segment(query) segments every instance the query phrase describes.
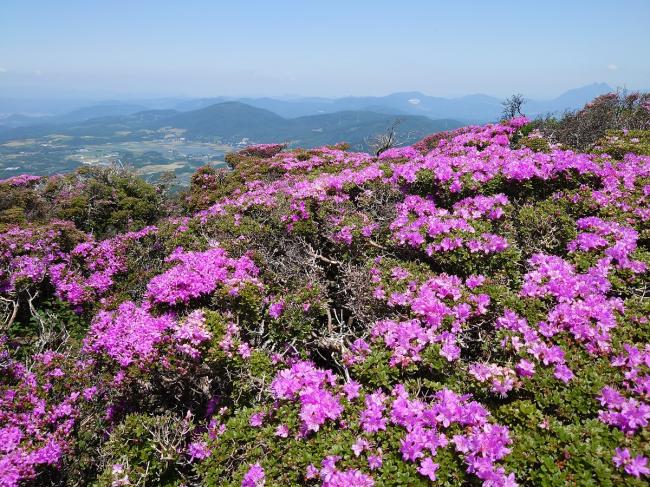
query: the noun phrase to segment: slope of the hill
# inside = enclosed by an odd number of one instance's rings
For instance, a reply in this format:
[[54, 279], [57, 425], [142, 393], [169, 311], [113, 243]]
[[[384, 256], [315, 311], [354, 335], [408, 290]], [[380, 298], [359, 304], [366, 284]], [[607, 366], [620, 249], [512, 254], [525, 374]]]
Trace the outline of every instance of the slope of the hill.
[[[650, 262], [650, 157], [633, 153], [642, 133], [611, 135], [590, 153], [577, 153], [547, 141], [522, 117], [500, 124], [465, 128], [428, 137], [413, 146], [385, 151], [378, 157], [334, 147], [290, 151], [279, 145], [255, 146], [229, 156], [230, 172], [204, 168], [193, 176], [191, 189], [175, 202], [164, 198], [164, 188], [151, 188], [119, 170], [86, 171], [49, 178], [21, 176], [0, 183], [0, 485], [243, 485], [377, 486], [382, 485], [645, 485], [649, 471], [650, 371], [648, 269]], [[611, 136], [625, 144], [608, 153]]]

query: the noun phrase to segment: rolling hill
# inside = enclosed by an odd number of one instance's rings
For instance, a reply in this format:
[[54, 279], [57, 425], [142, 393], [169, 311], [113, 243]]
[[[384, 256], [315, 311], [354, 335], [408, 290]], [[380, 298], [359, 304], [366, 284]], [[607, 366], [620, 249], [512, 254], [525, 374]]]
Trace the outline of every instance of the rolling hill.
[[183, 129], [186, 137], [199, 139], [216, 138], [229, 143], [236, 143], [244, 139], [256, 142], [268, 142], [280, 140], [309, 147], [340, 142], [348, 142], [354, 147], [361, 148], [368, 137], [384, 130], [398, 119], [400, 120], [399, 130], [405, 142], [419, 138], [431, 133], [460, 127], [464, 123], [452, 119], [434, 120], [424, 116], [400, 115], [363, 110], [351, 110], [292, 118], [286, 118], [265, 109], [255, 107], [239, 102], [230, 101], [211, 105], [207, 107], [185, 112], [173, 110], [147, 110], [127, 115], [101, 117], [83, 121], [59, 124], [48, 124], [4, 130], [0, 135], [0, 141], [40, 137], [54, 133], [73, 136], [100, 137], [110, 137], [117, 133], [130, 133], [126, 136], [135, 139], [141, 136], [140, 132], [172, 128]]
[[[270, 142], [281, 140], [308, 147], [345, 141], [358, 148], [364, 148], [364, 141], [371, 135], [383, 130], [397, 119], [401, 120], [400, 131], [407, 141], [431, 133], [473, 123], [481, 123], [498, 119], [502, 110], [501, 99], [483, 94], [477, 94], [454, 98], [435, 97], [414, 91], [380, 96], [347, 97], [335, 99], [316, 97], [282, 99], [265, 97], [257, 98], [234, 98], [224, 97], [157, 101], [152, 109], [145, 101], [131, 102], [109, 101], [83, 107], [61, 115], [41, 117], [31, 117], [15, 114], [0, 120], [0, 141], [40, 137], [55, 133], [64, 135], [109, 138], [119, 131], [121, 138], [137, 140], [145, 130], [154, 131], [167, 127], [183, 129], [188, 138], [217, 138], [229, 143], [235, 143], [245, 139], [256, 142]], [[580, 108], [596, 96], [612, 91], [611, 87], [603, 82], [570, 90], [551, 100], [527, 100], [523, 110], [530, 117]]]
[[[173, 107], [180, 111], [190, 111], [229, 101], [237, 101], [251, 106], [268, 110], [286, 118], [292, 118], [345, 111], [371, 111], [381, 113], [421, 115], [434, 119], [449, 119], [460, 120], [466, 123], [481, 123], [498, 119], [502, 112], [501, 98], [480, 94], [474, 94], [453, 98], [430, 96], [417, 91], [393, 93], [385, 96], [346, 97], [334, 99], [318, 97], [311, 97], [291, 99], [261, 98], [232, 98], [224, 97], [184, 100]], [[581, 108], [590, 100], [614, 89], [605, 83], [595, 83], [570, 90], [554, 98], [546, 100], [536, 100], [526, 97], [528, 101], [524, 107], [526, 114], [532, 117], [549, 113], [557, 113]]]
[[[232, 97], [139, 99], [126, 101], [114, 100], [88, 102], [84, 104], [80, 102], [56, 103], [52, 100], [17, 100], [0, 98], [0, 130], [45, 124], [54, 125], [65, 123], [81, 122], [99, 117], [131, 115], [144, 110], [175, 110], [181, 112], [191, 112], [226, 102], [237, 102], [272, 112], [284, 118], [295, 118], [346, 111], [360, 111], [405, 115], [422, 115], [434, 119], [448, 119], [459, 120], [467, 124], [494, 121], [500, 117], [502, 108], [500, 98], [483, 94], [474, 94], [450, 98], [431, 96], [416, 91], [394, 93], [384, 96], [352, 96], [340, 98], [308, 97], [281, 98], [265, 97]], [[569, 90], [555, 98], [544, 100], [533, 99], [528, 96], [524, 110], [527, 115], [533, 117], [550, 113], [560, 113], [581, 108], [585, 103], [597, 96], [612, 91], [612, 87], [604, 83], [594, 83], [585, 86]], [[67, 111], [62, 109], [66, 106], [70, 107]]]

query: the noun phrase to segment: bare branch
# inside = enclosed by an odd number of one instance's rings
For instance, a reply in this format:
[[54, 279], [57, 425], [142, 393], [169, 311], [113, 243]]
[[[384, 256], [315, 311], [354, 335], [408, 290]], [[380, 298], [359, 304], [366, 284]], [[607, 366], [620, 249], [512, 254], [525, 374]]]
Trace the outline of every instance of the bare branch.
[[378, 156], [385, 151], [398, 145], [398, 138], [397, 129], [403, 120], [397, 118], [386, 130], [385, 132], [375, 135], [366, 140], [366, 144], [375, 155]]
[[0, 296], [0, 301], [7, 304], [7, 305], [11, 305], [12, 309], [8, 316], [4, 321], [3, 328], [7, 329], [11, 327], [17, 315], [19, 308], [19, 302], [16, 300], [11, 300]]
[[527, 102], [522, 94], [518, 93], [513, 95], [502, 102], [503, 109], [502, 114], [502, 120], [508, 120], [518, 116], [522, 116], [522, 106]]

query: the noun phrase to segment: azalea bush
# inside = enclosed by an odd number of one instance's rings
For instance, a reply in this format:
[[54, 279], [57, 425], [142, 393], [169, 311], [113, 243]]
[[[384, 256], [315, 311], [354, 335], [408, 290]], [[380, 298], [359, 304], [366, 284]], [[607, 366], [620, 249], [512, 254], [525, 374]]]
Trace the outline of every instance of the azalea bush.
[[[0, 213], [0, 485], [312, 485], [335, 486], [424, 485], [646, 485], [650, 471], [650, 302], [648, 298], [650, 165], [643, 128], [605, 134], [601, 144], [583, 153], [559, 143], [522, 116], [500, 123], [435, 134], [411, 146], [386, 150], [378, 156], [348, 151], [344, 146], [289, 150], [281, 144], [254, 146], [228, 156], [231, 170], [200, 169], [166, 215], [145, 210], [161, 196], [144, 182], [125, 186], [135, 200], [118, 199], [117, 209], [93, 202], [93, 222], [76, 212], [76, 202], [59, 198], [83, 175], [46, 178], [23, 176], [0, 182], [0, 186], [23, 195]], [[626, 120], [643, 121], [644, 97], [632, 100]], [[58, 202], [53, 212], [40, 204], [49, 193]], [[94, 182], [84, 181], [88, 192], [101, 193]]]
[[[650, 93], [620, 90], [614, 93], [607, 93], [596, 98], [579, 110], [566, 112], [559, 118], [549, 117], [535, 121], [534, 126], [542, 131], [545, 136], [555, 142], [581, 150], [593, 149], [602, 146], [602, 139], [609, 133], [613, 131], [619, 131], [626, 134], [630, 131], [644, 132], [650, 131]], [[617, 153], [622, 155], [625, 153], [620, 151]], [[631, 151], [639, 153], [636, 149]]]
[[54, 219], [71, 221], [80, 229], [101, 238], [130, 230], [137, 230], [156, 221], [167, 214], [166, 210], [171, 202], [162, 205], [164, 193], [162, 186], [155, 187], [138, 178], [136, 174], [127, 168], [109, 166], [107, 167], [83, 167], [69, 174], [52, 176], [48, 178], [28, 175], [21, 175], [5, 180], [0, 180], [0, 229], [11, 224], [22, 224], [26, 222], [44, 222]]

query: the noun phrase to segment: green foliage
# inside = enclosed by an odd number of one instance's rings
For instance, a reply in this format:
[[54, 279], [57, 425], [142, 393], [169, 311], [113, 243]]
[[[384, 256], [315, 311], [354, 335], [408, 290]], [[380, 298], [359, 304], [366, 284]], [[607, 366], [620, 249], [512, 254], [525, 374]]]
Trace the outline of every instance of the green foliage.
[[[157, 416], [151, 416], [143, 414], [130, 414], [112, 431], [108, 440], [103, 445], [100, 453], [105, 469], [94, 484], [98, 487], [110, 486], [125, 477], [134, 484], [146, 486], [162, 486], [169, 487], [183, 485], [185, 478], [185, 472], [188, 468], [188, 461], [183, 458], [183, 451], [192, 425], [188, 420], [167, 413]], [[115, 471], [114, 465], [122, 466], [122, 470]]]
[[0, 231], [4, 231], [9, 225], [23, 224], [29, 221], [41, 221], [46, 217], [47, 209], [47, 204], [39, 195], [40, 188], [33, 185], [23, 186], [14, 186], [9, 183], [0, 183]]
[[53, 201], [55, 217], [73, 221], [80, 229], [103, 236], [140, 228], [156, 222], [164, 213], [161, 196], [155, 188], [126, 169], [85, 167], [68, 176], [59, 179], [48, 186], [45, 197]]
[[527, 202], [516, 208], [506, 220], [505, 226], [510, 230], [511, 241], [515, 241], [525, 259], [538, 252], [560, 255], [565, 254], [567, 245], [577, 234], [575, 225], [576, 215], [572, 214], [576, 209], [563, 200], [549, 198], [538, 202]]
[[518, 140], [518, 145], [521, 147], [526, 147], [530, 149], [535, 152], [550, 152], [550, 146], [547, 140], [541, 137], [523, 137]]
[[609, 130], [597, 143], [594, 152], [600, 154], [609, 154], [613, 159], [622, 160], [626, 154], [631, 153], [642, 155], [650, 156], [650, 130], [631, 130], [627, 131], [617, 130]]
[[6, 228], [9, 225], [13, 225], [24, 224], [27, 219], [24, 209], [18, 206], [11, 206], [11, 207], [4, 209], [0, 212], [0, 229]]
[[68, 220], [74, 222], [78, 229], [91, 233], [101, 238], [152, 224], [166, 214], [167, 205], [163, 204], [163, 194], [155, 187], [141, 179], [129, 169], [113, 167], [83, 167], [72, 173], [62, 176], [53, 176], [38, 183], [25, 186], [13, 186], [7, 183], [0, 184], [0, 231], [12, 224], [23, 224], [27, 222], [45, 222], [53, 219]]
[[[650, 131], [650, 111], [646, 108], [650, 98], [650, 93], [618, 91], [599, 96], [584, 106], [581, 110], [565, 112], [561, 117], [557, 118], [549, 116], [534, 121], [531, 125], [540, 130], [543, 135], [553, 143], [558, 143], [566, 147], [583, 151], [590, 150], [600, 151], [601, 140], [609, 131]], [[609, 148], [617, 157], [622, 154], [621, 150], [615, 146]], [[632, 146], [631, 151], [636, 153], [640, 146]]]

